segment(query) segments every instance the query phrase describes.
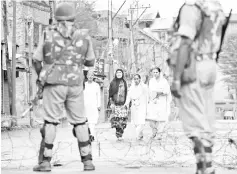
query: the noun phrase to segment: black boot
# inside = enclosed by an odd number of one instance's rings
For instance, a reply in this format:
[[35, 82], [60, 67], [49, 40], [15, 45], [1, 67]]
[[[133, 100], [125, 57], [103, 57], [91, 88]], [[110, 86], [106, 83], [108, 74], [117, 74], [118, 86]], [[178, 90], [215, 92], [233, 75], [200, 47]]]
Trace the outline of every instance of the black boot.
[[[211, 159], [212, 151], [212, 146], [208, 147], [204, 146], [202, 142], [199, 138], [195, 137], [193, 137], [191, 138], [194, 143], [194, 153], [197, 159], [196, 164], [197, 162], [197, 169], [196, 174], [215, 174], [215, 171], [212, 165], [212, 161], [206, 161], [208, 160], [206, 159]], [[209, 155], [210, 155], [209, 158], [206, 157]]]
[[95, 170], [95, 166], [93, 165], [92, 160], [88, 160], [83, 162], [84, 166], [84, 171], [90, 171]]
[[40, 172], [50, 172], [51, 170], [51, 165], [49, 161], [43, 161], [41, 164], [37, 165], [33, 168], [33, 171]]
[[49, 157], [45, 158], [43, 154], [44, 154], [45, 144], [44, 138], [43, 137], [40, 145], [40, 149], [38, 159], [38, 165], [36, 165], [33, 169], [33, 171], [40, 171], [44, 172], [43, 171], [47, 172], [51, 171], [51, 167], [50, 162], [52, 158], [53, 157]]
[[[43, 156], [44, 152], [45, 144], [44, 138], [43, 137], [40, 145], [40, 149], [38, 159], [38, 164], [41, 164], [43, 161]], [[52, 158], [52, 157], [48, 157], [49, 159], [50, 162]]]

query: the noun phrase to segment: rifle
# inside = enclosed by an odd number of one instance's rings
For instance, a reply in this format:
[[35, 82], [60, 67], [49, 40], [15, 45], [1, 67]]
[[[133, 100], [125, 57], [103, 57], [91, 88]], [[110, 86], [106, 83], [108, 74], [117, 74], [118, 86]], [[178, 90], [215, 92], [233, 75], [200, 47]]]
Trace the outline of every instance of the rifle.
[[39, 100], [42, 99], [43, 89], [43, 85], [40, 85], [42, 84], [38, 81], [36, 82], [38, 86], [38, 89], [35, 97], [30, 103], [29, 109], [28, 107], [21, 115], [21, 118], [25, 117], [28, 112], [31, 111], [32, 111], [33, 107], [37, 105]]
[[[31, 105], [19, 116], [12, 116], [2, 117], [1, 122], [1, 127], [9, 128], [13, 126], [13, 122], [12, 119], [20, 119], [26, 117], [26, 115], [29, 111], [33, 111], [32, 110], [36, 105], [37, 107], [38, 101], [38, 100], [42, 99], [43, 87], [44, 86], [39, 83], [37, 83], [38, 85], [38, 90], [36, 95], [34, 99], [31, 101], [29, 105]], [[43, 122], [38, 120], [33, 116], [31, 117], [35, 119], [33, 120], [39, 123], [39, 124], [43, 124]]]
[[224, 35], [225, 37], [226, 30], [228, 26], [230, 18], [232, 14], [232, 8], [229, 13], [229, 15], [226, 19], [226, 21], [222, 28], [222, 32], [220, 46], [219, 50], [217, 52], [217, 56], [216, 61], [218, 62], [220, 52], [221, 52], [222, 45], [224, 40]]

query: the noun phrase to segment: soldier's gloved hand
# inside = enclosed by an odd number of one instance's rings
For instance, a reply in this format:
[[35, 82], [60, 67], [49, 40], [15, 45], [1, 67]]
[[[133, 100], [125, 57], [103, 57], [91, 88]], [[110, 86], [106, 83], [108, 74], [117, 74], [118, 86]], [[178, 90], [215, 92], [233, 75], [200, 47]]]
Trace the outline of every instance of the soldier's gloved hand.
[[37, 93], [38, 99], [42, 99], [43, 97], [43, 87], [39, 79], [37, 79], [36, 83], [38, 87], [38, 89]]
[[176, 80], [172, 82], [171, 91], [171, 93], [175, 96], [173, 97], [180, 98], [181, 96], [181, 85], [180, 81]]

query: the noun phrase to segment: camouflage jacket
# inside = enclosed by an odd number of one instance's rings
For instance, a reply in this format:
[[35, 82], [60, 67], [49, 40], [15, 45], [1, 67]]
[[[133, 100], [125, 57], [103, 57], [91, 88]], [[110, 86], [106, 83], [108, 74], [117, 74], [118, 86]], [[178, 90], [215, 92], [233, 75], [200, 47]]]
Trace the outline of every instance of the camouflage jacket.
[[[215, 58], [215, 54], [220, 47], [221, 38], [222, 30], [222, 26], [225, 24], [226, 18], [224, 13], [222, 7], [218, 1], [207, 1], [197, 0], [191, 2], [195, 2], [190, 4], [186, 2], [180, 9], [179, 14], [176, 21], [173, 26], [172, 30], [172, 34], [170, 42], [171, 44], [170, 49], [171, 55], [171, 59], [177, 56], [177, 50], [179, 49], [181, 41], [181, 36], [189, 37], [192, 41], [192, 50], [195, 54], [200, 55], [209, 55], [214, 56], [211, 58]], [[174, 63], [176, 62], [174, 58], [174, 60], [169, 60]]]
[[[88, 37], [87, 33], [82, 30], [74, 30], [71, 38], [65, 38], [59, 31], [57, 27], [51, 27], [47, 28], [44, 34], [43, 57], [43, 67], [39, 76], [39, 80], [40, 80], [42, 84], [54, 84], [72, 86], [78, 85], [82, 86], [84, 78], [83, 72], [83, 68], [85, 61], [88, 57], [88, 50], [93, 52], [93, 49], [88, 47], [92, 47], [91, 41]], [[88, 59], [94, 59], [93, 56]]]

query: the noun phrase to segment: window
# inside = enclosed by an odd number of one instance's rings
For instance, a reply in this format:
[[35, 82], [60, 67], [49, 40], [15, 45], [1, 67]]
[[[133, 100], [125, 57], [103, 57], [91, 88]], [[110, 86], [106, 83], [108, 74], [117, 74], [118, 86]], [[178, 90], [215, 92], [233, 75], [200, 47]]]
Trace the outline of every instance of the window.
[[149, 28], [150, 27], [150, 23], [146, 22], [145, 24], [146, 28]]

